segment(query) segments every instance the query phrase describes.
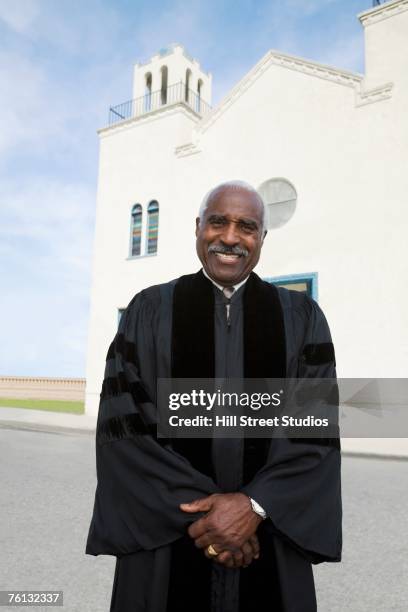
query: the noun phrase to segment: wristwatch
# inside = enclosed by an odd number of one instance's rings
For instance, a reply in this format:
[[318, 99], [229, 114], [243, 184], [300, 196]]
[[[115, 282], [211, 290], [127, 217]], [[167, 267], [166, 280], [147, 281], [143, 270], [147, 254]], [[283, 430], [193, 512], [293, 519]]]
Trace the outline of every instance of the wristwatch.
[[267, 517], [267, 515], [264, 509], [253, 499], [249, 497], [251, 505], [252, 508], [254, 512], [260, 516], [261, 516], [262, 519], [266, 519]]

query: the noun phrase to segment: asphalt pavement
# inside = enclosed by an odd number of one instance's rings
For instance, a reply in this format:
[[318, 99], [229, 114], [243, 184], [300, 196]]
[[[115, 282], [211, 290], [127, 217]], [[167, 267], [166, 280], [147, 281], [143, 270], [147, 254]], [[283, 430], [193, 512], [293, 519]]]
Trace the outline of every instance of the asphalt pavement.
[[[0, 428], [0, 590], [64, 590], [64, 607], [4, 607], [11, 610], [64, 610], [68, 612], [109, 612], [109, 607], [115, 559], [107, 556], [95, 557], [85, 555], [84, 550], [91, 513], [96, 479], [93, 436], [89, 433], [58, 433]], [[408, 608], [408, 461], [343, 456], [344, 554], [342, 563], [318, 565], [314, 570], [320, 612], [406, 612]]]

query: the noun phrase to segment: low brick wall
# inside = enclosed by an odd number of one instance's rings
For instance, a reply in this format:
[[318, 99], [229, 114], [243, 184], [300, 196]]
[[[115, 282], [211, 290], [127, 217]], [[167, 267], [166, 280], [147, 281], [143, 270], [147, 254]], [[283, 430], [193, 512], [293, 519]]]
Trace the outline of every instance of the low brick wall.
[[85, 379], [79, 378], [60, 378], [26, 377], [0, 377], [0, 398], [30, 399], [41, 399], [46, 400], [51, 399], [71, 401], [84, 401], [85, 397]]

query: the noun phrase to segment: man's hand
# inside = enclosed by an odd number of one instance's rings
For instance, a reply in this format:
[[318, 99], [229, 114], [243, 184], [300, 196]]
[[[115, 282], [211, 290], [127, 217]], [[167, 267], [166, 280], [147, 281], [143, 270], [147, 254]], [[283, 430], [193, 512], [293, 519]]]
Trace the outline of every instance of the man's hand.
[[203, 511], [208, 513], [190, 525], [188, 533], [195, 541], [195, 545], [200, 548], [207, 548], [211, 543], [217, 550], [239, 552], [247, 541], [254, 535], [258, 526], [263, 519], [253, 511], [248, 495], [239, 493], [216, 494], [185, 504], [179, 505], [182, 511], [194, 513]]
[[221, 552], [216, 556], [211, 556], [205, 548], [204, 553], [207, 558], [215, 562], [230, 568], [234, 568], [247, 567], [254, 560], [259, 559], [260, 551], [259, 542], [257, 537], [255, 534], [250, 537], [248, 541], [244, 543], [243, 547], [238, 552], [226, 551]]

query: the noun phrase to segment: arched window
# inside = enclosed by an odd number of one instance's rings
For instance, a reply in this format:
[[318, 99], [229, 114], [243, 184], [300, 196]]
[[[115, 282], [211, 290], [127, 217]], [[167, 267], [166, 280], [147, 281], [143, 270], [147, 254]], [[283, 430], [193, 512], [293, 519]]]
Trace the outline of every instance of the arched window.
[[161, 104], [163, 105], [167, 103], [167, 99], [168, 77], [168, 70], [167, 66], [162, 66], [161, 71]]
[[139, 256], [141, 253], [141, 245], [142, 223], [142, 207], [140, 204], [136, 204], [132, 207], [131, 218], [131, 256]]
[[151, 110], [151, 106], [152, 84], [152, 75], [150, 72], [145, 74], [145, 90], [144, 107], [144, 111], [147, 112]]
[[149, 203], [148, 210], [147, 237], [147, 254], [153, 254], [157, 252], [158, 235], [159, 213], [159, 206], [158, 202], [154, 200]]
[[184, 97], [186, 102], [189, 102], [189, 92], [190, 88], [191, 74], [192, 74], [190, 69], [187, 69], [186, 71], [185, 86], [185, 95]]
[[196, 110], [197, 112], [201, 112], [201, 98], [202, 94], [203, 82], [200, 78], [197, 83], [197, 91], [196, 106]]

